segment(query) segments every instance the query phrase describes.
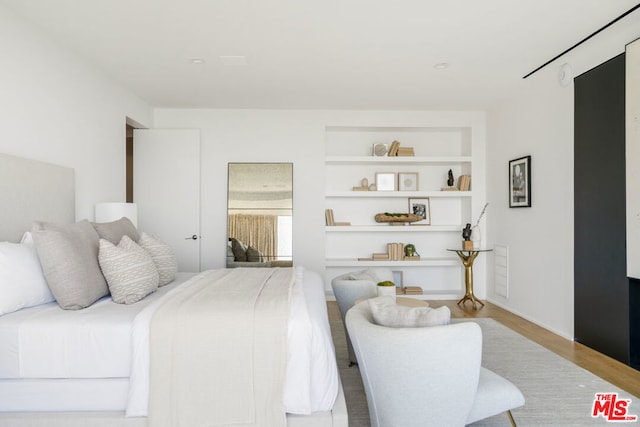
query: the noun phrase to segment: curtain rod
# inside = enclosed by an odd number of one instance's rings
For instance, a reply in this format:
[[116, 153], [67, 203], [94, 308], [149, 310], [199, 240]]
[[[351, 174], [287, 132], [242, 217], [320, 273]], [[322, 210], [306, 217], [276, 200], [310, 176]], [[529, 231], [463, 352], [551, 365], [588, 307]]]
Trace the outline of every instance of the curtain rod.
[[635, 6], [613, 20], [607, 24], [564, 51], [529, 73], [522, 78], [525, 79], [538, 71], [557, 59], [580, 45], [596, 35], [610, 26], [614, 24], [636, 10], [636, 9], [640, 8], [640, 3]]

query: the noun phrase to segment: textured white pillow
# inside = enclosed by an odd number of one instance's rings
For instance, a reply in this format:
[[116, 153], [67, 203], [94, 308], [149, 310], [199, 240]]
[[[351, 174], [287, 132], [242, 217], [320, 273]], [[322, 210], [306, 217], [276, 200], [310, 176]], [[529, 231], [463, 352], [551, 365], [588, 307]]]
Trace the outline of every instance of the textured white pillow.
[[106, 279], [113, 301], [117, 303], [132, 304], [158, 289], [158, 275], [155, 266], [148, 253], [126, 235], [124, 235], [117, 247], [105, 239], [100, 239], [100, 244], [98, 258], [102, 271]]
[[0, 242], [0, 315], [7, 314], [21, 309], [54, 301], [54, 297], [48, 287], [35, 249], [33, 245], [5, 242]]
[[389, 268], [379, 267], [378, 268], [372, 267], [374, 268], [369, 268], [359, 271], [350, 273], [348, 278], [351, 280], [370, 280], [376, 283], [385, 281], [389, 281], [394, 282], [393, 272]]
[[163, 286], [174, 280], [177, 272], [177, 261], [174, 253], [170, 246], [159, 239], [144, 232], [142, 232], [138, 243], [142, 248], [148, 252], [156, 267], [159, 277], [159, 286]]
[[382, 296], [370, 299], [368, 301], [373, 317], [375, 323], [381, 326], [397, 328], [411, 328], [429, 326], [447, 325], [450, 321], [450, 311], [448, 307], [444, 306], [435, 309], [428, 307], [409, 307], [395, 304], [392, 296]]

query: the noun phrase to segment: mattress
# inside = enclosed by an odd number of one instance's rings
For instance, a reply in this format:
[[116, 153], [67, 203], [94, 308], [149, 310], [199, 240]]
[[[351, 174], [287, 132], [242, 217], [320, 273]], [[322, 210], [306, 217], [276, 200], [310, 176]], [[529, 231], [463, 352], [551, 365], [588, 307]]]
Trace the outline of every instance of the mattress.
[[[129, 305], [114, 304], [107, 296], [86, 309], [75, 311], [62, 310], [54, 303], [29, 308], [0, 317], [0, 411], [49, 411], [126, 410], [129, 400], [130, 378], [133, 362], [132, 325], [139, 314], [169, 293], [179, 291], [179, 286], [187, 286], [194, 274], [179, 273], [175, 281], [135, 304]], [[285, 408], [288, 413], [301, 414], [328, 410], [333, 406], [338, 390], [339, 379], [327, 316], [323, 281], [317, 273], [299, 268], [290, 304], [290, 320], [288, 324], [288, 350], [287, 377], [285, 383]]]

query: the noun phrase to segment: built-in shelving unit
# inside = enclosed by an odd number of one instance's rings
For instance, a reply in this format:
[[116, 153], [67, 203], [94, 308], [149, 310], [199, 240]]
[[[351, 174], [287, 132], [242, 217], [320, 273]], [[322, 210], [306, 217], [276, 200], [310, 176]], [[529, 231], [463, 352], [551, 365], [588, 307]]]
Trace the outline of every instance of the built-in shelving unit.
[[[459, 175], [473, 175], [472, 125], [466, 126], [328, 126], [325, 130], [326, 156], [325, 161], [326, 169], [325, 206], [333, 211], [335, 220], [351, 225], [325, 226], [325, 253], [326, 279], [329, 284], [333, 277], [350, 271], [372, 267], [385, 267], [402, 272], [404, 286], [422, 286], [424, 294], [418, 298], [454, 299], [462, 296], [464, 283], [460, 260], [446, 248], [461, 246], [461, 231], [474, 215], [477, 192], [473, 191], [441, 191], [447, 186], [448, 170], [452, 171], [457, 186]], [[418, 173], [418, 188], [414, 191], [355, 191], [364, 178], [371, 184], [375, 182], [377, 172], [390, 173]], [[409, 199], [428, 200], [430, 225], [392, 225], [374, 222], [375, 214], [383, 212], [409, 212]], [[387, 243], [415, 244], [421, 260], [361, 260], [377, 253], [385, 253]], [[404, 147], [414, 147], [415, 156], [395, 157], [373, 155], [373, 145], [379, 143], [391, 144], [395, 139]]]

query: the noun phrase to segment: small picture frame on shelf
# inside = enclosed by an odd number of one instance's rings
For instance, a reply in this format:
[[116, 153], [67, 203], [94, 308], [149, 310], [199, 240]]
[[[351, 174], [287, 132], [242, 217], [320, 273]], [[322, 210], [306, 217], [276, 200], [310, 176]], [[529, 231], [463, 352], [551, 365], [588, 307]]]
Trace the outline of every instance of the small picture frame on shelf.
[[409, 208], [409, 213], [419, 215], [422, 219], [418, 221], [410, 223], [413, 225], [431, 225], [430, 208], [430, 201], [428, 197], [426, 198], [408, 198]]
[[398, 287], [402, 288], [403, 286], [403, 271], [392, 271], [394, 284]]
[[419, 174], [416, 172], [398, 172], [398, 191], [418, 191], [419, 187], [418, 184], [418, 180]]
[[396, 191], [396, 173], [392, 172], [376, 172], [375, 177], [376, 175], [376, 187], [377, 191]]
[[527, 156], [509, 161], [509, 208], [522, 207], [531, 207], [531, 156]]

